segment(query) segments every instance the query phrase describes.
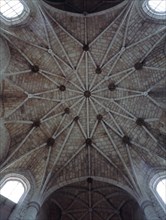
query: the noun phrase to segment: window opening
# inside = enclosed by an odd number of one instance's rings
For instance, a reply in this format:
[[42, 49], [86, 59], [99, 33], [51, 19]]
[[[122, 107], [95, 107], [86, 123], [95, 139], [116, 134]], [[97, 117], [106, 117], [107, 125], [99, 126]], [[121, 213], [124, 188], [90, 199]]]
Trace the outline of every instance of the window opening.
[[0, 11], [4, 17], [9, 18], [15, 18], [21, 15], [24, 10], [24, 7], [22, 3], [18, 0], [0, 0]]
[[165, 212], [166, 212], [166, 172], [164, 171], [160, 172], [159, 172], [154, 175], [150, 181], [149, 185], [154, 195]]
[[1, 21], [7, 25], [13, 25], [18, 24], [22, 22], [27, 18], [30, 13], [30, 10], [28, 6], [24, 1], [25, 0], [0, 0], [0, 17]]
[[22, 202], [24, 198], [25, 198], [29, 191], [31, 187], [29, 182], [27, 178], [25, 176], [15, 173], [9, 173], [1, 180], [0, 181], [0, 195], [1, 195], [7, 198], [15, 203], [21, 202], [19, 201], [21, 200]]
[[166, 19], [166, 0], [144, 0], [143, 4], [142, 5], [144, 12], [150, 16], [151, 17], [155, 19], [159, 19], [161, 20]]
[[0, 194], [5, 197], [14, 202], [14, 203], [18, 203], [18, 202], [23, 194], [24, 194], [25, 190], [23, 184], [18, 180], [8, 180], [2, 187], [0, 190]]
[[166, 179], [162, 179], [157, 185], [156, 190], [159, 195], [165, 204], [166, 204]]
[[149, 0], [148, 3], [149, 8], [155, 12], [158, 13], [166, 13], [166, 0]]

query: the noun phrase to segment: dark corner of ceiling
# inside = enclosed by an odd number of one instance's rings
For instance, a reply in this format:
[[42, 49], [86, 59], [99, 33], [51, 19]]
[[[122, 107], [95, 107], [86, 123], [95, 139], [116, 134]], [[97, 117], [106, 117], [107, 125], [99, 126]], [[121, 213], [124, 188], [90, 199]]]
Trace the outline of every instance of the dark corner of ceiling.
[[77, 13], [92, 13], [101, 11], [106, 9], [111, 8], [119, 4], [125, 0], [106, 0], [108, 1], [102, 0], [91, 0], [93, 1], [85, 0], [42, 0], [44, 1], [50, 5], [56, 8], [66, 11]]

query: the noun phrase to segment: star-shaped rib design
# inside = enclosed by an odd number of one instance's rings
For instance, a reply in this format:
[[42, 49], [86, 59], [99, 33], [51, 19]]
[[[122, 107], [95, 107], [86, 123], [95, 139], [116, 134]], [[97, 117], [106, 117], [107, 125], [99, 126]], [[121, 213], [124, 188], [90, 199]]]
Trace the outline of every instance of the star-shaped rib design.
[[[112, 14], [106, 12], [107, 20], [105, 15], [67, 15], [62, 12], [54, 11], [48, 7], [44, 6], [39, 7], [33, 22], [27, 26], [16, 30], [1, 30], [10, 47], [11, 59], [2, 84], [3, 92], [3, 108], [5, 123], [11, 135], [11, 144], [7, 158], [1, 165], [1, 172], [11, 168], [24, 167], [31, 170], [36, 179], [38, 187], [44, 191], [47, 186], [51, 187], [51, 180], [61, 178], [74, 170], [73, 176], [96, 176], [105, 175], [119, 181], [139, 191], [135, 169], [137, 158], [141, 158], [148, 163], [164, 164], [163, 147], [159, 143], [153, 131], [162, 113], [161, 107], [149, 94], [164, 77], [165, 71], [164, 65], [165, 57], [160, 57], [159, 65], [155, 66], [155, 58], [153, 52], [161, 49], [166, 35], [164, 26], [160, 25], [143, 29], [137, 23], [139, 17], [136, 13], [136, 7], [133, 2], [128, 5], [123, 5], [115, 10]], [[111, 170], [105, 174], [105, 169]]]

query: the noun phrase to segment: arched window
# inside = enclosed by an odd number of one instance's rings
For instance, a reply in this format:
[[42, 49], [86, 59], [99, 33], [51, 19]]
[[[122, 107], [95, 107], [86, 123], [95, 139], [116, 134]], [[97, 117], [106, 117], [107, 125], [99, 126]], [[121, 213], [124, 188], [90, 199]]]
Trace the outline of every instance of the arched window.
[[24, 9], [24, 7], [22, 3], [18, 0], [14, 0], [10, 1], [6, 0], [1, 0], [0, 3], [1, 4], [0, 11], [4, 17], [9, 18], [14, 18], [18, 16], [20, 16], [20, 13], [21, 15]]
[[165, 178], [161, 180], [160, 180], [157, 185], [156, 188], [156, 190], [159, 195], [165, 204], [166, 204], [166, 178]]
[[18, 180], [8, 180], [1, 189], [0, 192], [1, 195], [16, 203], [18, 203], [18, 201], [19, 201], [21, 197], [24, 193], [25, 192], [23, 184]]
[[4, 23], [8, 25], [17, 24], [21, 22], [25, 19], [26, 19], [29, 14], [30, 11], [28, 7], [23, 0], [0, 0], [0, 13], [1, 19]]
[[161, 20], [166, 19], [166, 0], [145, 0], [143, 3], [143, 10], [151, 17], [156, 19], [160, 19]]
[[150, 183], [150, 187], [152, 191], [157, 199], [160, 205], [161, 205], [165, 212], [166, 212], [166, 172], [161, 172], [155, 175], [154, 176], [151, 180]]
[[148, 2], [148, 6], [150, 10], [151, 10], [155, 13], [166, 13], [166, 0], [149, 0]]
[[11, 175], [7, 175], [1, 182], [0, 187], [0, 195], [1, 195], [7, 198], [15, 203], [18, 203], [19, 201], [24, 199], [30, 189], [30, 185], [28, 180], [23, 176], [18, 174], [9, 174]]

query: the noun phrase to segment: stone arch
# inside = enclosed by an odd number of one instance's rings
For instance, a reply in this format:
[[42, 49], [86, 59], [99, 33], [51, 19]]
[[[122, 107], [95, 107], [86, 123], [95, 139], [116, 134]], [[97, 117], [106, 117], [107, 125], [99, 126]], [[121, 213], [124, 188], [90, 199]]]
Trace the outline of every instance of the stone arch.
[[[141, 207], [138, 201], [138, 196], [131, 190], [124, 186], [119, 183], [116, 183], [110, 179], [98, 177], [83, 177], [81, 178], [73, 179], [64, 183], [62, 183], [57, 186], [53, 187], [49, 193], [45, 198], [42, 203], [41, 211], [39, 213], [38, 217], [42, 216], [41, 214], [44, 209], [47, 213], [46, 205], [51, 208], [54, 202], [56, 207], [57, 208], [57, 213], [61, 213], [62, 216], [64, 216], [64, 219], [71, 217], [67, 210], [72, 213], [73, 209], [76, 211], [79, 206], [78, 213], [82, 209], [84, 210], [85, 214], [90, 215], [91, 211], [94, 218], [96, 214], [96, 210], [100, 209], [105, 204], [107, 209], [109, 206], [109, 212], [115, 215], [115, 219], [118, 215], [121, 216], [127, 216], [130, 218], [132, 215], [135, 220], [140, 220], [139, 214], [142, 220], [144, 217]], [[88, 197], [89, 192], [87, 188], [91, 187], [90, 191], [93, 199], [92, 208], [89, 208], [89, 200], [85, 198]], [[103, 219], [110, 219], [111, 214], [107, 213]], [[132, 206], [134, 211], [135, 215], [131, 212], [131, 206]], [[89, 210], [88, 212], [85, 210]], [[62, 202], [65, 201], [65, 203]], [[59, 212], [58, 210], [59, 206]]]
[[36, 184], [34, 179], [33, 176], [30, 171], [26, 170], [18, 169], [8, 169], [6, 172], [2, 173], [1, 174], [1, 181], [0, 183], [4, 183], [2, 182], [7, 178], [13, 177], [15, 176], [19, 178], [19, 177], [23, 178], [24, 181], [28, 184], [29, 184], [29, 190], [26, 195], [21, 198], [12, 212], [9, 218], [9, 220], [12, 220], [18, 217], [18, 214], [22, 220], [22, 216], [23, 217], [26, 210], [26, 207], [31, 197], [34, 195], [36, 187]]
[[[80, 182], [85, 180], [89, 177], [87, 176], [83, 177], [81, 177], [72, 179], [58, 184], [51, 188], [46, 192], [44, 193], [40, 202], [41, 202], [42, 205], [46, 199], [54, 192], [59, 189], [73, 183]], [[127, 186], [126, 186], [123, 184], [112, 179], [95, 176], [90, 177], [97, 181], [106, 183], [111, 184], [117, 186], [127, 192], [131, 195], [138, 201], [139, 199], [139, 195], [138, 195], [132, 190]]]

